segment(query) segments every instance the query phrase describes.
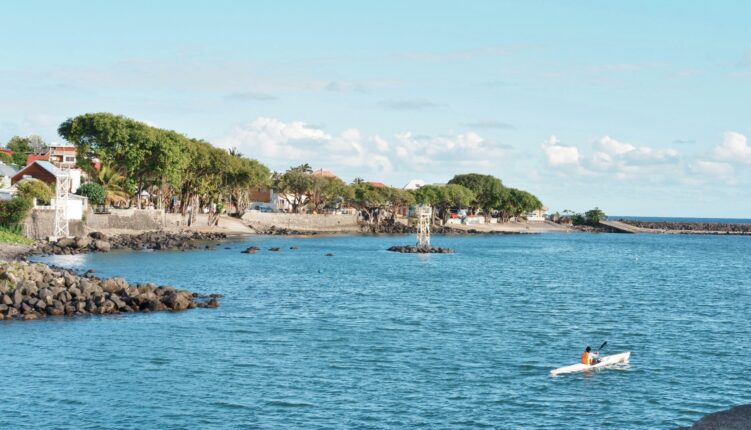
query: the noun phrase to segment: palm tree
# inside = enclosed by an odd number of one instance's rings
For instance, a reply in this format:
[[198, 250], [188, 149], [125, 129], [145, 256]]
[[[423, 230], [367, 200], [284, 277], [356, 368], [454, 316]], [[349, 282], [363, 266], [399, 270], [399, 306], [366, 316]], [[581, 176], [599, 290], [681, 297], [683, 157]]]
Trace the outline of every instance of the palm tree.
[[125, 177], [119, 170], [115, 168], [111, 162], [102, 162], [100, 169], [96, 174], [95, 180], [104, 188], [106, 193], [105, 198], [105, 205], [108, 206], [114, 203], [126, 203], [130, 197], [130, 193], [127, 192], [124, 185]]

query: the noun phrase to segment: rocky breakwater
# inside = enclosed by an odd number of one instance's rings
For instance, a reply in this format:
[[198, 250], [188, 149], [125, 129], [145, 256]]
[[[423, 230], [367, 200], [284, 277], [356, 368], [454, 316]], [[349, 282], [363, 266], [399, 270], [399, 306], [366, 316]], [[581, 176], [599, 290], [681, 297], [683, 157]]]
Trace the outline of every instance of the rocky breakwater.
[[723, 234], [746, 235], [751, 235], [751, 224], [729, 223], [693, 222], [661, 221], [644, 221], [621, 219], [620, 222], [641, 228], [661, 232], [688, 234]]
[[403, 253], [422, 253], [427, 254], [432, 253], [447, 254], [455, 252], [451, 248], [434, 247], [421, 247], [406, 245], [402, 246], [393, 246], [387, 249], [389, 251]]
[[196, 308], [215, 308], [219, 306], [218, 298], [222, 295], [201, 295], [184, 290], [179, 290], [169, 286], [157, 286], [153, 284], [130, 284], [122, 278], [100, 279], [89, 273], [81, 277], [68, 270], [53, 268], [44, 264], [35, 264], [21, 261], [0, 263], [0, 319], [16, 319], [31, 320], [53, 316], [65, 316], [160, 311], [177, 311]]
[[55, 242], [42, 242], [30, 253], [46, 255], [75, 254], [93, 252], [106, 252], [116, 249], [147, 250], [187, 250], [200, 248], [198, 242], [205, 241], [214, 241], [226, 239], [226, 233], [180, 232], [174, 233], [170, 232], [156, 231], [132, 235], [118, 235], [109, 237], [99, 232], [93, 232], [86, 236], [70, 238], [62, 238]]

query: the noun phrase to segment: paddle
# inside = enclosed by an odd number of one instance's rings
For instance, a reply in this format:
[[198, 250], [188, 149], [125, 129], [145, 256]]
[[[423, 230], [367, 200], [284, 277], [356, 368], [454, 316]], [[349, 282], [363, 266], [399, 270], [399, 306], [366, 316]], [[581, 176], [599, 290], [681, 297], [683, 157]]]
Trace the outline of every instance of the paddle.
[[600, 347], [598, 349], [598, 354], [602, 348], [603, 349], [606, 345], [607, 347], [607, 341], [604, 341]]

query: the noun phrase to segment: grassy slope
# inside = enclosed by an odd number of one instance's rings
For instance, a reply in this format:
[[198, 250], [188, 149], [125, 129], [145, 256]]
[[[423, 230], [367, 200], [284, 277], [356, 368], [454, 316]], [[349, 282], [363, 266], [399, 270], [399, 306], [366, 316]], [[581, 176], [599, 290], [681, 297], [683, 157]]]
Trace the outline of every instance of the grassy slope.
[[35, 243], [34, 241], [23, 236], [9, 231], [4, 229], [0, 228], [0, 244], [4, 243], [9, 244], [27, 245]]

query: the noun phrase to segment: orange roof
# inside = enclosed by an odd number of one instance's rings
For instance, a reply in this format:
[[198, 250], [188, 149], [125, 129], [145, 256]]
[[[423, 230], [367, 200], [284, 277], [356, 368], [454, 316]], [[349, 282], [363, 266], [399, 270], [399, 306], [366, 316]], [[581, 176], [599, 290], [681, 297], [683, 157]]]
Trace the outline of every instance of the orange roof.
[[34, 161], [39, 160], [45, 160], [49, 161], [49, 157], [46, 155], [33, 154], [29, 154], [26, 161], [26, 165], [31, 165]]
[[330, 177], [336, 177], [336, 175], [332, 172], [328, 170], [320, 169], [318, 170], [314, 170], [312, 174], [313, 176]]
[[0, 148], [0, 152], [8, 155], [12, 155], [13, 153], [13, 151], [6, 149]]
[[380, 182], [369, 181], [368, 184], [376, 188], [385, 188], [386, 186], [384, 183]]

